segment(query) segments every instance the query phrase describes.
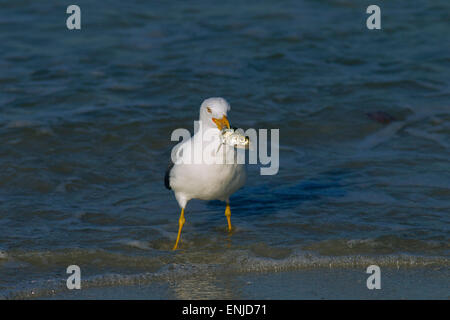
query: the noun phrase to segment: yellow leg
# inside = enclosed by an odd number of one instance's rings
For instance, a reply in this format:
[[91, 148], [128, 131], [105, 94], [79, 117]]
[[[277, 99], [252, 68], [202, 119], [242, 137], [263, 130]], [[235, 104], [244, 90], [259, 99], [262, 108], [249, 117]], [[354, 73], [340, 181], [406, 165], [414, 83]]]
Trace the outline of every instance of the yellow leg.
[[228, 225], [228, 231], [230, 232], [232, 227], [231, 226], [231, 222], [230, 218], [231, 216], [231, 212], [230, 207], [228, 202], [227, 202], [225, 211], [225, 215], [227, 219]]
[[173, 250], [175, 250], [177, 249], [181, 234], [182, 228], [185, 222], [184, 213], [184, 208], [182, 208], [179, 220], [179, 229], [178, 234], [175, 245], [174, 244]]

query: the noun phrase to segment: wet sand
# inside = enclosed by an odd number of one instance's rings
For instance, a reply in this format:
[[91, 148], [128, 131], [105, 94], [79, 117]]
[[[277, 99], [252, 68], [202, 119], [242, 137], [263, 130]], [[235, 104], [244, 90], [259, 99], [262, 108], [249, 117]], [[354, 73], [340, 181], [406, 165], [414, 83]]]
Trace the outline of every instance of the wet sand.
[[79, 290], [65, 291], [49, 296], [40, 297], [44, 299], [206, 299], [340, 299], [450, 299], [450, 268], [412, 268], [394, 269], [381, 268], [381, 289], [367, 290], [366, 281], [369, 276], [364, 270], [354, 269], [318, 269], [287, 272], [213, 276], [195, 277], [171, 281], [147, 283], [142, 285], [124, 286], [83, 288]]

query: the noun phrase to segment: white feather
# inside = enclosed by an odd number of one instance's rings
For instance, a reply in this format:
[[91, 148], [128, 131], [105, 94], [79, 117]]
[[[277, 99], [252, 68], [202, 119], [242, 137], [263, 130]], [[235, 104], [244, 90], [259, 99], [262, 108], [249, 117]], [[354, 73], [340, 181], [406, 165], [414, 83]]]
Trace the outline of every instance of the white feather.
[[[170, 185], [174, 192], [180, 207], [184, 208], [189, 200], [194, 199], [228, 201], [230, 196], [245, 184], [246, 178], [246, 169], [244, 164], [237, 164], [234, 158], [235, 152], [231, 146], [225, 145], [219, 146], [223, 143], [220, 138], [220, 131], [212, 120], [213, 117], [219, 119], [226, 115], [230, 108], [229, 104], [222, 98], [208, 98], [202, 104], [200, 110], [200, 120], [203, 130], [195, 133], [193, 137], [181, 144], [176, 146], [177, 152], [176, 163], [170, 172]], [[210, 130], [210, 140], [202, 134], [206, 130]], [[203, 159], [202, 163], [191, 163], [195, 159]], [[210, 113], [207, 108], [212, 112]]]

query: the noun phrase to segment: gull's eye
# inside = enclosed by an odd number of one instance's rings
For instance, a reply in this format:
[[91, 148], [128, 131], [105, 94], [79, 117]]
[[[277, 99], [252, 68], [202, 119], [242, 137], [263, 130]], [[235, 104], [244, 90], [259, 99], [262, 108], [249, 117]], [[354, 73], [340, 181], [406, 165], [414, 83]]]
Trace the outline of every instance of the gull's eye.
[[206, 109], [208, 113], [212, 113], [211, 109], [209, 108], [211, 107], [207, 107]]

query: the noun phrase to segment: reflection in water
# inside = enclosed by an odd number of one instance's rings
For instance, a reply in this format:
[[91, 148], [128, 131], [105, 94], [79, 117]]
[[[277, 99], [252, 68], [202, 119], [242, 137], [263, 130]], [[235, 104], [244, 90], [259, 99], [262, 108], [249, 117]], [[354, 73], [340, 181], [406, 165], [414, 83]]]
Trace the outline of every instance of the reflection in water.
[[203, 275], [191, 278], [183, 279], [178, 279], [170, 281], [170, 287], [174, 290], [176, 299], [184, 299], [188, 300], [195, 299], [201, 300], [202, 299], [236, 299], [238, 292], [237, 288], [228, 288], [226, 282], [220, 281], [212, 274], [205, 273]]

